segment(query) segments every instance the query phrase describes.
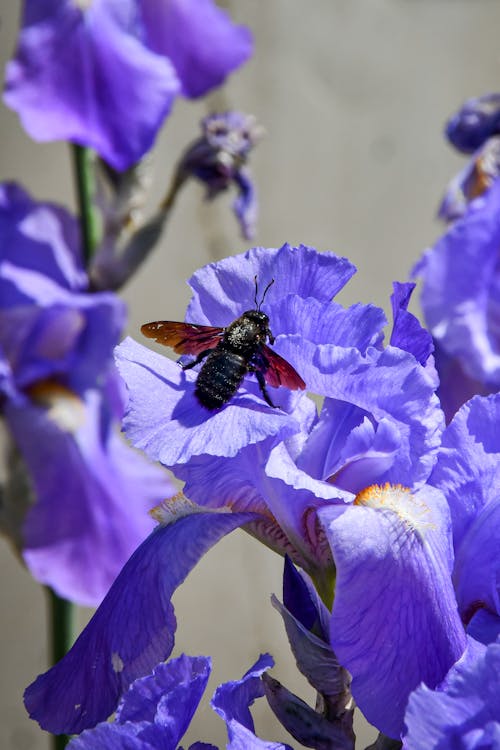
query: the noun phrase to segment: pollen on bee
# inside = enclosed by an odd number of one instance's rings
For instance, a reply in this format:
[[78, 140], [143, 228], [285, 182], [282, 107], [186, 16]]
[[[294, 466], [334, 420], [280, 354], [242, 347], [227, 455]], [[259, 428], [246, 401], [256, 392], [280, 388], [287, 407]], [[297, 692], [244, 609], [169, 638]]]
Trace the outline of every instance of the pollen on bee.
[[354, 504], [381, 510], [393, 512], [410, 529], [422, 536], [426, 530], [434, 528], [431, 518], [430, 509], [424, 502], [416, 499], [410, 489], [400, 484], [385, 483], [384, 485], [372, 485], [364, 489], [355, 496]]

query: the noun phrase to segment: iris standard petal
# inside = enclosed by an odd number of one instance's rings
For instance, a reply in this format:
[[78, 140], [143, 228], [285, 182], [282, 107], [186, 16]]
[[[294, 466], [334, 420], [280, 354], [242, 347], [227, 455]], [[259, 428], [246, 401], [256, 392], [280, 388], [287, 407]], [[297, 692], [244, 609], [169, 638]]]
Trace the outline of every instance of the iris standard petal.
[[[327, 396], [319, 421], [308, 440], [298, 461], [303, 470], [311, 463], [311, 473], [325, 480], [349, 462], [349, 457], [345, 455], [346, 441], [352, 430], [367, 418], [372, 424], [372, 458], [380, 457], [378, 476], [373, 475], [369, 482], [397, 481], [414, 487], [427, 479], [435, 462], [444, 420], [435, 392], [435, 383], [412, 355], [394, 347], [388, 347], [382, 351], [372, 348], [364, 356], [354, 348], [345, 349], [337, 346], [315, 345], [296, 336], [289, 336], [282, 342], [280, 353], [292, 362], [302, 374], [311, 391]], [[356, 453], [351, 457], [360, 460], [363, 456]], [[344, 464], [337, 461], [342, 453]], [[359, 446], [352, 443], [357, 452]]]
[[[345, 285], [357, 270], [348, 260], [328, 252], [320, 253], [313, 248], [302, 245], [295, 247], [285, 244], [280, 249], [252, 248], [242, 255], [229, 257], [200, 269], [188, 280], [193, 292], [193, 297], [187, 309], [186, 320], [204, 324], [225, 326], [245, 311], [254, 307], [255, 287], [255, 275], [261, 295], [269, 281], [274, 278], [274, 283], [267, 293], [263, 307], [269, 316], [272, 328], [274, 306], [290, 293], [305, 298], [310, 297], [328, 303]], [[272, 332], [276, 336], [282, 331], [278, 330]]]

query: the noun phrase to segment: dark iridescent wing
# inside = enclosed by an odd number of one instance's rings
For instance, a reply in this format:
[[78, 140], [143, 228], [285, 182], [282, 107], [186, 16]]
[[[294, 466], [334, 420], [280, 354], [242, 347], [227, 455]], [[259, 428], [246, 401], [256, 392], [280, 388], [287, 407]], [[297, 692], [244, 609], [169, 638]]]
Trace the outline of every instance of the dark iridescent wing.
[[284, 386], [292, 390], [302, 390], [306, 388], [306, 384], [301, 377], [290, 363], [280, 356], [266, 345], [263, 345], [261, 350], [263, 367], [262, 370], [267, 384], [273, 387]]
[[158, 343], [171, 347], [178, 354], [198, 355], [205, 350], [215, 348], [220, 342], [224, 329], [219, 327], [213, 327], [188, 323], [168, 321], [157, 321], [141, 325], [141, 331], [146, 337], [154, 339]]

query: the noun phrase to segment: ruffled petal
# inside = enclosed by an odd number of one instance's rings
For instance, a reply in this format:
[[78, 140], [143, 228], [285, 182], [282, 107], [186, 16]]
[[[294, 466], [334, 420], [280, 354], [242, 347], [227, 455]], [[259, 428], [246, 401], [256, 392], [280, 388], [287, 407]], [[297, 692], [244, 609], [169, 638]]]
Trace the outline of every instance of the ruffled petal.
[[[254, 279], [256, 275], [260, 294], [262, 294], [267, 284], [274, 278], [274, 284], [267, 292], [263, 306], [270, 319], [273, 329], [274, 309], [289, 294], [305, 298], [310, 297], [323, 302], [330, 302], [355, 273], [356, 269], [348, 260], [328, 252], [320, 253], [313, 248], [302, 245], [295, 247], [285, 244], [280, 249], [252, 248], [242, 255], [229, 257], [199, 269], [190, 279], [189, 284], [193, 291], [193, 297], [187, 309], [186, 320], [196, 323], [225, 326], [248, 309], [255, 307], [255, 288]], [[283, 332], [278, 328], [272, 332], [276, 336]]]
[[390, 344], [413, 354], [420, 364], [425, 365], [434, 348], [432, 337], [428, 331], [422, 327], [418, 319], [407, 310], [412, 294], [416, 285], [412, 283], [405, 283], [393, 282], [393, 293], [391, 297], [391, 302], [394, 322], [390, 340]]
[[[370, 349], [365, 357], [357, 350], [325, 345], [314, 345], [294, 335], [283, 340], [280, 351], [301, 372], [311, 391], [327, 396], [318, 424], [312, 432], [298, 461], [300, 467], [322, 480], [334, 476], [352, 461], [369, 460], [369, 464], [361, 468], [365, 483], [395, 481], [416, 487], [427, 479], [435, 462], [444, 420], [435, 391], [435, 383], [412, 355], [391, 346], [384, 350]], [[364, 433], [350, 439], [354, 454], [346, 456], [346, 441], [354, 428], [358, 429], [367, 418], [372, 426], [365, 422]], [[345, 489], [359, 490], [359, 485], [347, 486], [345, 482], [341, 486]], [[361, 443], [365, 443], [365, 452], [359, 453]], [[371, 430], [371, 437], [366, 433]]]
[[264, 688], [260, 677], [275, 664], [270, 654], [263, 654], [240, 680], [221, 684], [215, 692], [211, 702], [212, 707], [220, 717], [225, 720], [227, 728], [229, 741], [227, 746], [228, 750], [290, 750], [287, 745], [262, 740], [256, 737], [253, 720], [249, 708], [256, 699], [264, 695]]
[[498, 676], [500, 669], [500, 644], [494, 643], [476, 652], [475, 657], [459, 663], [450, 671], [443, 689], [434, 691], [422, 684], [410, 697], [405, 719], [408, 730], [404, 740], [404, 750], [438, 750], [438, 748], [459, 747], [465, 750], [474, 750], [497, 747], [500, 740], [500, 712], [498, 698]]
[[183, 370], [171, 360], [143, 347], [132, 340], [127, 338], [116, 350], [117, 364], [129, 390], [129, 406], [124, 422], [125, 433], [136, 447], [143, 449], [149, 456], [169, 467], [187, 462], [193, 457], [204, 455], [233, 457], [246, 446], [258, 443], [270, 437], [284, 439], [299, 431], [300, 426], [293, 417], [280, 409], [272, 409], [262, 399], [242, 389], [221, 409], [215, 412], [210, 412], [199, 404], [194, 392], [197, 373]]
[[447, 498], [451, 512], [455, 548], [458, 549], [475, 520], [489, 503], [497, 503], [500, 496], [500, 439], [498, 435], [498, 426], [500, 418], [500, 393], [486, 397], [474, 397], [461, 408], [443, 434], [441, 448], [438, 454], [438, 460], [431, 476], [431, 483], [443, 491]]

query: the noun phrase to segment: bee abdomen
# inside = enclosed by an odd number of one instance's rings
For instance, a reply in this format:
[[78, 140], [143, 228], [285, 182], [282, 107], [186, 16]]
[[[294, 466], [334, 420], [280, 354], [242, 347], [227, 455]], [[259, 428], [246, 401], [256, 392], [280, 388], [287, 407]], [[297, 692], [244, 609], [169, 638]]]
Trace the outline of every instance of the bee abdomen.
[[224, 350], [211, 352], [201, 369], [196, 382], [195, 393], [197, 398], [201, 405], [210, 410], [218, 409], [226, 403], [236, 392], [244, 376], [249, 371], [244, 358], [239, 355]]

